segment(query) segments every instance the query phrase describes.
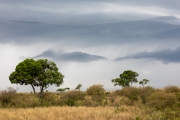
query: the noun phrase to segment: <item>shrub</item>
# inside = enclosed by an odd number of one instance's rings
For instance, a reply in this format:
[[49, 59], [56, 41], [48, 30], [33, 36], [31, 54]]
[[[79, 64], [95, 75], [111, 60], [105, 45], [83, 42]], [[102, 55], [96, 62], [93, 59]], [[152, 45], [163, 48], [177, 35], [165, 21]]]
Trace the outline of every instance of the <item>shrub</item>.
[[169, 93], [176, 93], [180, 92], [180, 90], [178, 86], [175, 86], [169, 85], [165, 87], [164, 86], [165, 91]]
[[93, 106], [93, 101], [90, 99], [91, 98], [86, 96], [83, 102], [84, 105], [90, 107], [88, 106]]
[[155, 89], [152, 87], [148, 86], [146, 87], [145, 87], [141, 89], [140, 90], [140, 96], [142, 100], [142, 102], [144, 105], [147, 101], [147, 97], [149, 97], [154, 91], [155, 93]]
[[100, 105], [105, 97], [105, 91], [103, 87], [103, 85], [93, 85], [89, 87], [86, 91], [87, 95], [91, 96], [91, 100], [92, 100], [99, 103]]
[[1, 91], [0, 95], [0, 99], [1, 103], [4, 107], [10, 104], [14, 96], [15, 98], [16, 94], [16, 90], [14, 88], [8, 87], [7, 90], [5, 90]]
[[80, 91], [67, 91], [69, 92], [62, 93], [60, 97], [60, 101], [65, 103], [66, 105], [71, 106], [77, 106], [82, 105], [80, 103], [84, 104], [83, 103], [79, 101], [83, 101], [85, 96], [85, 93]]
[[100, 105], [100, 103], [96, 101], [94, 101], [90, 98], [86, 97], [83, 102], [83, 104], [87, 107], [96, 107]]
[[47, 106], [59, 105], [59, 97], [56, 93], [46, 92], [42, 94], [42, 98], [41, 101], [43, 107], [44, 105]]
[[119, 91], [119, 94], [128, 98], [133, 102], [134, 101], [138, 100], [138, 98], [140, 95], [140, 89], [139, 88], [131, 87], [129, 88], [125, 88]]
[[115, 101], [112, 103], [113, 106], [118, 108], [119, 107], [126, 106], [127, 104], [128, 106], [133, 104], [132, 103], [130, 99], [126, 97], [122, 96], [123, 97], [116, 97]]
[[16, 93], [18, 94], [14, 97], [13, 98], [13, 99], [10, 104], [11, 107], [21, 107], [25, 108], [32, 107], [36, 107], [40, 106], [40, 101], [37, 95], [36, 97], [34, 94], [24, 93]]
[[150, 107], [154, 107], [158, 110], [160, 110], [165, 108], [172, 107], [175, 103], [176, 105], [176, 99], [177, 101], [175, 94], [171, 93], [169, 93], [162, 91], [158, 91], [153, 93], [148, 97], [148, 99], [146, 105], [148, 105]]
[[114, 92], [110, 92], [109, 96], [108, 94], [108, 98], [110, 102], [110, 103], [114, 103], [115, 99], [119, 96], [118, 95], [117, 91], [112, 91]]
[[89, 87], [86, 91], [87, 94], [90, 95], [104, 95], [105, 91], [103, 87], [103, 85], [98, 85], [100, 84], [96, 85], [93, 85]]

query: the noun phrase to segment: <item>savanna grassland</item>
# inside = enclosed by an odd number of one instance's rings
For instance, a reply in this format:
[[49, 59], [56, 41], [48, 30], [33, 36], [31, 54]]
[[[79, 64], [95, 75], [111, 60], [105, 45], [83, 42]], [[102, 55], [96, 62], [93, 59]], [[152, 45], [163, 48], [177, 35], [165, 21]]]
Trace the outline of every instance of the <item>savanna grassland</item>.
[[[124, 106], [124, 107], [117, 109], [113, 107], [48, 107], [28, 108], [8, 108], [0, 109], [0, 119], [3, 120], [162, 120], [160, 119], [165, 120], [165, 118], [163, 116], [164, 113], [157, 111], [156, 112], [151, 110], [145, 112], [144, 109], [141, 108]], [[173, 118], [171, 119], [176, 119], [174, 118]]]
[[119, 111], [112, 107], [70, 107], [43, 107], [45, 108], [39, 107], [41, 108], [30, 108], [22, 109], [24, 108], [17, 109], [11, 108], [1, 109], [0, 112], [0, 119], [3, 120], [130, 120], [135, 118], [137, 114], [140, 114], [137, 112], [134, 111], [140, 111], [136, 108], [132, 107], [126, 107], [122, 110], [124, 111]]
[[19, 93], [12, 89], [8, 89], [0, 92], [0, 120], [180, 120], [180, 91], [179, 87], [170, 85], [165, 87], [162, 89], [156, 89], [149, 86], [142, 88], [131, 87], [111, 92], [105, 91], [102, 85], [94, 85], [89, 87], [86, 91], [75, 91], [75, 90], [64, 92], [60, 92], [52, 93], [47, 91], [43, 93], [42, 98], [39, 98], [38, 93], [35, 94], [31, 93]]

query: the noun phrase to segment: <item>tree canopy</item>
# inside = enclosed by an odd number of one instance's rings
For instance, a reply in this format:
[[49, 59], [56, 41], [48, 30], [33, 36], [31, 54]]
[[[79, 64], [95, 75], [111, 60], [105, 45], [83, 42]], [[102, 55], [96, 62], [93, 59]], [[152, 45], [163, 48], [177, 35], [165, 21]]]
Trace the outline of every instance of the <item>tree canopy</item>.
[[64, 88], [60, 88], [55, 91], [64, 92], [67, 90], [70, 90], [70, 88], [68, 87]]
[[41, 59], [37, 60], [31, 59], [27, 59], [23, 61], [16, 66], [15, 71], [10, 74], [9, 79], [13, 84], [27, 85], [31, 85], [33, 89], [33, 90], [35, 94], [35, 86], [38, 87], [40, 87], [40, 98], [42, 95], [43, 91], [49, 87], [49, 85], [51, 85], [56, 84], [54, 85], [59, 86], [63, 83], [63, 79], [64, 77], [59, 71], [58, 73], [58, 69], [55, 63], [46, 59]]
[[118, 85], [123, 87], [121, 88], [128, 87], [130, 86], [130, 82], [132, 87], [132, 83], [137, 83], [138, 81], [136, 77], [140, 76], [139, 75], [139, 74], [131, 70], [127, 70], [125, 71], [121, 74], [120, 73], [119, 78], [116, 78], [111, 80], [114, 84], [115, 86]]
[[79, 83], [75, 89], [76, 90], [80, 91], [80, 88], [83, 86], [80, 84]]
[[146, 79], [143, 79], [143, 80], [138, 83], [141, 84], [143, 87], [144, 89], [144, 85], [148, 83], [150, 81]]

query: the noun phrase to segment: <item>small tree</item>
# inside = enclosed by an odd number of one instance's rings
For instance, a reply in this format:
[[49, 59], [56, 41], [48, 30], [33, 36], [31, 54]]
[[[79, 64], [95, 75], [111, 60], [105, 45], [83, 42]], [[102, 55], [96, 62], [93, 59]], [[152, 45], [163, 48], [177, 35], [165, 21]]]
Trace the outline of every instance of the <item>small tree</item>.
[[55, 91], [63, 92], [66, 90], [64, 88], [60, 88]]
[[143, 80], [138, 83], [141, 84], [143, 87], [144, 89], [145, 84], [146, 84], [150, 81], [146, 79], [143, 79]]
[[114, 86], [118, 86], [116, 85], [123, 87], [121, 88], [129, 87], [129, 81], [128, 81], [125, 79], [118, 78], [110, 80], [114, 83]]
[[130, 86], [130, 82], [132, 87], [132, 83], [137, 83], [138, 81], [136, 77], [140, 76], [138, 75], [139, 74], [131, 70], [126, 70], [128, 71], [124, 71], [123, 73], [119, 75], [119, 78], [114, 79], [110, 80], [114, 83], [114, 86], [118, 85], [123, 87], [121, 88], [129, 87]]
[[67, 90], [70, 90], [70, 88], [68, 87], [64, 88], [60, 88], [55, 91], [64, 92]]
[[76, 90], [80, 91], [80, 88], [83, 86], [80, 84], [79, 83], [75, 89]]

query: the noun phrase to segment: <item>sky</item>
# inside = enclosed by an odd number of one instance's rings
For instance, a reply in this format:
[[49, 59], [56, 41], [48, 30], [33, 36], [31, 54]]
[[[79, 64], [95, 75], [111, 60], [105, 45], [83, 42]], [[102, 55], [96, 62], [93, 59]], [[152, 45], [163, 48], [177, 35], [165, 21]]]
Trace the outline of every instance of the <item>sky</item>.
[[[66, 87], [70, 87], [72, 91], [78, 84], [82, 84], [82, 90], [86, 90], [90, 86], [94, 84], [102, 84], [106, 90], [117, 90], [122, 88], [119, 86], [114, 86], [111, 80], [118, 77], [124, 70], [133, 70], [139, 74], [138, 80], [146, 79], [150, 80], [149, 86], [160, 88], [170, 85], [180, 86], [180, 15], [180, 0], [173, 0], [173, 2], [169, 0], [135, 0], [131, 1], [125, 0], [75, 0], [37, 0], [26, 1], [24, 0], [0, 0], [0, 80], [0, 90], [4, 90], [8, 87], [18, 88], [18, 92], [31, 92], [32, 88], [29, 86], [23, 86], [11, 84], [9, 80], [9, 75], [14, 71], [17, 64], [27, 58], [42, 59], [47, 59], [56, 63], [60, 71], [64, 76], [64, 82], [61, 88]], [[52, 86], [47, 89], [53, 92], [57, 90], [59, 87]], [[141, 86], [137, 84], [133, 84], [133, 86]], [[36, 88], [37, 92], [40, 88]]]

